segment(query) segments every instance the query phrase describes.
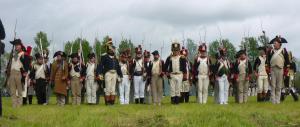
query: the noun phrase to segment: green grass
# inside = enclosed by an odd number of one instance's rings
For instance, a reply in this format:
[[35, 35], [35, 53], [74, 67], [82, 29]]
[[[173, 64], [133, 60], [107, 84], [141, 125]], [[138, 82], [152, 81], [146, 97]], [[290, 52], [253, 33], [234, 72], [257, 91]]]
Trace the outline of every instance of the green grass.
[[163, 106], [143, 105], [137, 105], [133, 104], [129, 105], [123, 105], [105, 106], [103, 103], [103, 97], [99, 105], [85, 105], [77, 106], [67, 105], [63, 107], [59, 107], [55, 105], [55, 97], [51, 99], [52, 104], [45, 106], [35, 105], [26, 106], [16, 109], [11, 108], [11, 102], [10, 98], [4, 98], [4, 116], [0, 120], [0, 127], [22, 127], [26, 126], [47, 127], [82, 127], [93, 126], [91, 127], [108, 126], [117, 127], [117, 126], [140, 127], [144, 126], [149, 127], [155, 126], [159, 127], [168, 126], [186, 126], [205, 127], [210, 126], [239, 127], [243, 126], [248, 127], [263, 127], [268, 126], [272, 127], [277, 126], [300, 126], [300, 102], [294, 102], [289, 95], [286, 101], [278, 105], [274, 105], [270, 103], [257, 103], [255, 97], [251, 97], [249, 102], [246, 104], [237, 104], [233, 102], [233, 98], [230, 98], [230, 105], [218, 105], [213, 103], [213, 98], [209, 97], [209, 103], [205, 105], [200, 105], [196, 103], [194, 97], [191, 98], [192, 102], [188, 104], [172, 105], [169, 102], [169, 98], [165, 96]]

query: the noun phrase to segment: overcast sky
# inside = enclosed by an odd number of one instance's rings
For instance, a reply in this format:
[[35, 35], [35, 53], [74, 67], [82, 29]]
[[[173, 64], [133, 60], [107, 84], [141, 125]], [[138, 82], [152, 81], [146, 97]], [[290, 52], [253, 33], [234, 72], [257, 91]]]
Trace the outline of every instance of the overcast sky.
[[17, 31], [17, 37], [21, 38], [25, 44], [34, 46], [33, 39], [37, 32], [42, 31], [47, 32], [49, 40], [53, 39], [55, 50], [63, 50], [63, 42], [79, 37], [82, 30], [82, 36], [88, 40], [93, 44], [95, 37], [102, 39], [103, 36], [108, 35], [112, 37], [117, 45], [121, 39], [121, 35], [127, 38], [131, 38], [136, 45], [141, 43], [144, 37], [144, 48], [150, 49], [151, 42], [151, 50], [162, 48], [163, 41], [165, 43], [164, 52], [164, 56], [170, 52], [170, 48], [171, 40], [182, 40], [183, 36], [190, 38], [199, 42], [201, 33], [203, 39], [206, 27], [206, 41], [210, 42], [220, 37], [218, 27], [220, 28], [222, 37], [227, 38], [237, 46], [241, 41], [243, 36], [257, 36], [261, 34], [262, 29], [266, 30], [266, 34], [272, 39], [278, 34], [287, 39], [289, 43], [284, 45], [289, 50], [293, 51], [296, 57], [300, 57], [299, 43], [300, 17], [300, 0], [209, 0], [204, 1], [198, 0], [111, 0], [107, 1], [99, 0], [0, 0], [0, 17], [5, 27], [7, 35], [5, 42], [12, 40], [15, 21], [18, 20]]

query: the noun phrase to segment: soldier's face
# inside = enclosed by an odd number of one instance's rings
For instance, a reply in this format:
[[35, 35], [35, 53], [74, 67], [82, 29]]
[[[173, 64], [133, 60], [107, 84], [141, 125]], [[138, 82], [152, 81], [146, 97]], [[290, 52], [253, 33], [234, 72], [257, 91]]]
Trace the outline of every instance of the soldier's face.
[[96, 61], [95, 57], [94, 57], [90, 59], [90, 62], [94, 63]]
[[147, 62], [149, 61], [149, 58], [144, 58], [144, 61]]
[[245, 60], [246, 59], [246, 55], [245, 54], [241, 54], [240, 58], [241, 60]]
[[206, 52], [200, 52], [201, 57], [202, 56], [206, 56]]
[[136, 55], [137, 58], [141, 58], [142, 56], [143, 55], [139, 53], [137, 54]]
[[159, 59], [159, 55], [154, 55], [154, 59], [156, 60]]
[[261, 56], [265, 55], [266, 54], [265, 51], [261, 50], [259, 51]]
[[281, 43], [280, 43], [276, 41], [275, 41], [273, 46], [275, 50], [276, 49], [279, 49], [281, 47]]
[[43, 59], [42, 58], [38, 58], [37, 61], [39, 64], [43, 64]]
[[178, 51], [174, 51], [173, 53], [175, 56], [180, 55], [180, 52]]
[[57, 55], [59, 56], [56, 56], [57, 61], [58, 60], [62, 60], [62, 59], [61, 55]]
[[72, 62], [77, 63], [78, 62], [78, 58], [77, 57], [73, 57], [75, 58], [72, 58]]
[[15, 51], [21, 51], [22, 46], [20, 45], [15, 45]]

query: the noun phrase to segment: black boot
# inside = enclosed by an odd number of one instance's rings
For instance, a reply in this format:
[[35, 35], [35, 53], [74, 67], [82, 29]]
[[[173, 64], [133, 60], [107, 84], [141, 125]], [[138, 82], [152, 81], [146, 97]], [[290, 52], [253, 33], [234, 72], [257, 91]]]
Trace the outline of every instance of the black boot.
[[265, 101], [270, 101], [271, 95], [271, 91], [269, 89], [265, 96]]
[[175, 104], [175, 97], [171, 97], [171, 104]]
[[135, 104], [139, 104], [139, 99], [135, 99]]
[[32, 102], [33, 95], [28, 95], [29, 106], [30, 104], [31, 106]]
[[297, 93], [292, 90], [294, 89], [291, 89], [290, 92], [293, 97], [294, 101], [298, 101], [299, 99]]
[[115, 97], [116, 96], [112, 95], [110, 97], [110, 104], [113, 105], [114, 105], [115, 101]]
[[262, 93], [257, 93], [257, 102], [262, 102]]
[[189, 92], [186, 92], [185, 95], [185, 103], [188, 103], [189, 101]]
[[109, 96], [104, 96], [105, 101], [105, 105], [108, 105], [109, 103]]
[[140, 104], [146, 104], [144, 102], [144, 98], [140, 98]]
[[182, 95], [178, 98], [179, 100], [178, 99], [179, 103], [183, 103], [185, 98], [185, 92], [181, 92], [180, 95]]
[[283, 101], [285, 100], [285, 93], [282, 92], [281, 95], [280, 100]]
[[23, 97], [23, 105], [27, 105], [27, 98], [25, 97]]
[[180, 100], [178, 99], [180, 99], [179, 96], [175, 96], [175, 100], [174, 98], [175, 102], [175, 104], [178, 105]]

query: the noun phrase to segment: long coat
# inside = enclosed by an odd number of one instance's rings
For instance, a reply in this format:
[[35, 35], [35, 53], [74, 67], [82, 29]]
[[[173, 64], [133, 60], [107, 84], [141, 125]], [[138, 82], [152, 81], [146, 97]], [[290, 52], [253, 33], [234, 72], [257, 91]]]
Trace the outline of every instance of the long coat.
[[65, 62], [59, 64], [56, 60], [55, 62], [52, 63], [51, 68], [51, 73], [50, 78], [53, 82], [54, 81], [55, 86], [54, 88], [54, 92], [57, 94], [61, 94], [66, 96], [67, 94], [67, 85], [68, 69], [68, 65], [66, 61], [63, 61]]

